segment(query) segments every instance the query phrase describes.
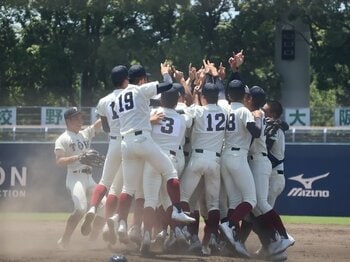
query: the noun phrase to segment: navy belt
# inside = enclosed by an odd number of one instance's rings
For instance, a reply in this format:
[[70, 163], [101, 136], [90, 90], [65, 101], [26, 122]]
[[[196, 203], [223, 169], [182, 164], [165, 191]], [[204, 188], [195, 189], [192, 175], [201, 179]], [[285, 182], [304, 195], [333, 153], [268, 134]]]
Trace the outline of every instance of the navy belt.
[[[268, 155], [266, 153], [262, 152], [262, 154], [261, 152], [262, 156], [266, 157]], [[253, 155], [250, 155], [251, 160], [253, 160]]]
[[231, 150], [234, 151], [239, 151], [240, 149], [241, 148], [232, 147]]
[[92, 172], [90, 168], [84, 168], [86, 169], [76, 170], [72, 172], [74, 173], [79, 173], [92, 174]]
[[116, 140], [117, 138], [117, 136], [110, 136], [110, 139]]
[[284, 171], [282, 170], [277, 170], [277, 174], [279, 174], [283, 175], [284, 173]]
[[176, 152], [172, 150], [169, 150], [170, 154], [176, 156]]
[[[195, 152], [200, 153], [204, 153], [204, 150], [202, 149], [195, 149]], [[220, 157], [222, 155], [219, 153], [215, 152], [217, 157]]]
[[[142, 130], [137, 130], [139, 131], [135, 131], [134, 134], [135, 136], [142, 135], [143, 131], [142, 133]], [[124, 136], [122, 136], [122, 139], [124, 139]]]

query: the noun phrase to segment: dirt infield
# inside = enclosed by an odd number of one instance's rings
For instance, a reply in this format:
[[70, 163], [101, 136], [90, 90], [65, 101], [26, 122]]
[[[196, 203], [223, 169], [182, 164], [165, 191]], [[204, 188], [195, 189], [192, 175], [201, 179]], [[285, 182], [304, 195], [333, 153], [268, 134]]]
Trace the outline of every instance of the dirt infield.
[[[214, 256], [208, 257], [194, 256], [182, 254], [178, 255], [155, 253], [152, 257], [144, 258], [140, 256], [135, 246], [127, 247], [121, 243], [112, 248], [108, 248], [101, 238], [93, 242], [82, 236], [78, 230], [74, 233], [69, 250], [58, 250], [56, 243], [64, 228], [64, 222], [51, 222], [47, 221], [37, 222], [30, 221], [12, 222], [7, 222], [0, 220], [0, 261], [102, 261], [107, 262], [109, 258], [112, 254], [124, 254], [129, 261], [188, 261], [192, 262], [197, 261], [245, 261], [244, 259], [229, 257]], [[288, 249], [288, 261], [350, 261], [350, 226], [290, 224], [287, 227], [296, 240], [296, 244], [292, 247]], [[247, 242], [247, 248], [252, 252], [256, 250], [259, 245], [255, 236], [251, 235]], [[250, 259], [250, 261], [262, 261], [255, 259]]]

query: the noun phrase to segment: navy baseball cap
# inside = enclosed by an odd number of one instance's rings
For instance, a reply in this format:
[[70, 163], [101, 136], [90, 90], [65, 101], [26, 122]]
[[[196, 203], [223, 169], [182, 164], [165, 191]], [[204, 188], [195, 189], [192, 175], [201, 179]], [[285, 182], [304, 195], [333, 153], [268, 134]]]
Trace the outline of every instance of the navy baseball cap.
[[219, 88], [213, 83], [205, 83], [203, 87], [202, 88], [202, 93], [204, 96], [207, 95], [217, 95], [219, 92]]
[[228, 89], [235, 90], [239, 90], [243, 91], [244, 89], [244, 93], [249, 94], [250, 94], [250, 90], [249, 90], [248, 86], [244, 85], [243, 82], [237, 79], [235, 79], [231, 81], [228, 86]]
[[123, 65], [118, 65], [113, 68], [111, 74], [111, 78], [113, 85], [122, 83], [124, 80], [128, 78], [128, 69]]
[[68, 119], [78, 114], [82, 114], [81, 113], [77, 108], [78, 107], [72, 107], [68, 109], [67, 109], [64, 114], [64, 118], [67, 119]]
[[129, 79], [133, 79], [142, 77], [146, 77], [150, 76], [150, 74], [146, 72], [145, 68], [141, 65], [139, 64], [135, 64], [137, 65], [133, 65], [129, 68], [128, 75]]
[[252, 97], [259, 97], [257, 96], [265, 97], [266, 95], [265, 91], [264, 90], [264, 89], [259, 86], [254, 86], [250, 88], [249, 91]]

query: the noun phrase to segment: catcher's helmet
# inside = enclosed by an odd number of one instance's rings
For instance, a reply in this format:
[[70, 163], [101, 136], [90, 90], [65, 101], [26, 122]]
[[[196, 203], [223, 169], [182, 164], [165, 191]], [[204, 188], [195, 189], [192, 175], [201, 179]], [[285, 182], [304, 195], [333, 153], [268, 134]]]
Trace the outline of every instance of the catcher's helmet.
[[109, 258], [109, 262], [127, 262], [127, 258], [123, 255], [119, 255], [115, 254], [113, 255]]

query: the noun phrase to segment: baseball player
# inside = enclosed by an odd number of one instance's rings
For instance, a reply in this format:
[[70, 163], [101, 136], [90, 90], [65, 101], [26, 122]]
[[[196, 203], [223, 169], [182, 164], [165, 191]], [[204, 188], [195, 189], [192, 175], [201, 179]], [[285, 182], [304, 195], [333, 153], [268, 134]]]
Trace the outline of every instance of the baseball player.
[[[282, 192], [285, 186], [284, 168], [285, 146], [285, 132], [290, 128], [286, 122], [282, 122], [280, 118], [283, 112], [283, 108], [281, 104], [277, 101], [269, 101], [262, 107], [265, 113], [267, 118], [267, 128], [265, 129], [266, 137], [266, 141], [268, 153], [268, 157], [271, 162], [272, 166], [272, 172], [270, 177], [268, 199], [269, 204], [273, 207], [277, 198]], [[267, 130], [271, 130], [270, 132]]]
[[96, 184], [92, 176], [92, 168], [85, 164], [81, 164], [79, 160], [85, 151], [90, 148], [91, 140], [95, 136], [95, 132], [101, 128], [101, 120], [97, 120], [94, 124], [82, 130], [83, 120], [81, 112], [75, 107], [65, 110], [64, 116], [67, 128], [65, 132], [59, 136], [55, 142], [55, 148], [56, 164], [60, 166], [67, 166], [66, 182], [66, 186], [70, 192], [74, 205], [74, 210], [67, 220], [65, 229], [63, 235], [57, 242], [60, 248], [67, 248], [74, 230], [86, 211], [88, 203], [88, 197]]
[[[122, 158], [121, 153], [121, 140], [119, 119], [118, 116], [114, 110], [115, 101], [117, 96], [128, 84], [128, 69], [122, 65], [118, 65], [112, 69], [111, 76], [111, 80], [115, 90], [106, 96], [100, 99], [97, 105], [96, 110], [97, 114], [99, 114], [102, 122], [102, 126], [104, 131], [109, 134], [109, 144], [101, 178], [99, 184], [94, 189], [90, 202], [90, 209], [86, 214], [81, 229], [82, 235], [88, 235], [91, 230], [91, 224], [95, 217], [96, 209], [99, 204], [109, 189], [116, 175], [117, 175], [115, 184], [119, 185], [120, 191], [122, 186], [122, 181], [121, 162]], [[118, 200], [116, 195], [110, 194], [107, 199], [105, 207], [105, 216], [107, 219], [113, 216], [116, 211], [117, 201]], [[104, 228], [104, 239], [108, 240], [109, 237], [106, 228]]]
[[[185, 114], [179, 114], [174, 109], [178, 101], [178, 98], [180, 94], [178, 86], [180, 84], [174, 84], [174, 86], [169, 90], [161, 94], [161, 105], [163, 106], [153, 110], [152, 115], [158, 115], [161, 113], [162, 118], [157, 118], [161, 121], [154, 121], [152, 125], [152, 131], [151, 135], [155, 142], [169, 158], [172, 162], [179, 175], [182, 172], [184, 167], [184, 156], [181, 145], [185, 134], [186, 128], [189, 128], [192, 124], [192, 118]], [[143, 185], [145, 198], [144, 223], [144, 237], [141, 246], [141, 252], [143, 253], [148, 252], [150, 245], [150, 238], [155, 218], [155, 209], [160, 200], [170, 219], [172, 211], [171, 202], [167, 193], [167, 181], [173, 178], [172, 176], [168, 177], [165, 176], [166, 174], [159, 173], [155, 168], [148, 163], [146, 163], [144, 169], [144, 174]], [[171, 230], [176, 230], [172, 224], [171, 226]]]
[[200, 93], [200, 89], [196, 86], [194, 94], [194, 100], [196, 104], [194, 107], [194, 123], [191, 136], [192, 152], [190, 161], [185, 170], [181, 180], [181, 202], [185, 211], [190, 211], [189, 204], [189, 200], [200, 181], [201, 177], [204, 178], [206, 205], [208, 212], [206, 225], [204, 229], [204, 236], [202, 242], [202, 255], [210, 255], [213, 248], [218, 249], [217, 245], [218, 227], [220, 218], [219, 209], [220, 179], [220, 159], [223, 140], [225, 134], [226, 118], [226, 113], [222, 108], [217, 105], [219, 90], [215, 84], [211, 83], [205, 83]]
[[230, 106], [228, 110], [228, 116], [226, 128], [225, 140], [221, 166], [222, 178], [228, 197], [228, 201], [229, 207], [227, 215], [228, 221], [220, 224], [220, 230], [223, 235], [236, 250], [239, 253], [247, 257], [251, 257], [243, 244], [238, 237], [239, 236], [240, 226], [239, 222], [252, 211], [256, 204], [256, 193], [253, 176], [249, 167], [247, 157], [252, 137], [259, 137], [261, 133], [262, 127], [257, 124], [261, 123], [258, 116], [255, 120], [249, 109], [244, 106], [249, 90], [240, 80], [232, 80], [229, 84], [227, 90], [227, 95], [230, 102]]
[[129, 78], [138, 79], [139, 86], [130, 84], [127, 88], [122, 91], [117, 98], [115, 109], [120, 119], [122, 140], [122, 155], [123, 179], [124, 183], [122, 192], [119, 196], [119, 203], [118, 207], [119, 221], [118, 235], [120, 239], [126, 238], [127, 226], [126, 222], [132, 199], [139, 186], [140, 181], [143, 174], [143, 167], [145, 162], [149, 162], [160, 173], [169, 178], [167, 182], [167, 190], [173, 206], [172, 218], [183, 222], [193, 222], [192, 218], [187, 216], [180, 208], [180, 194], [179, 183], [176, 170], [168, 156], [155, 144], [151, 136], [150, 112], [149, 101], [151, 97], [168, 90], [172, 87], [172, 80], [169, 74], [169, 67], [161, 64], [161, 72], [165, 81], [162, 83], [154, 82], [146, 83], [147, 79], [147, 75], [145, 69], [140, 65], [134, 65], [129, 70]]
[[[259, 138], [255, 138], [252, 143], [250, 148], [248, 161], [254, 177], [257, 195], [257, 205], [253, 211], [253, 213], [261, 223], [266, 227], [268, 232], [273, 232], [269, 239], [275, 239], [267, 247], [269, 254], [272, 255], [280, 253], [290, 246], [294, 244], [294, 240], [291, 236], [290, 239], [287, 234], [281, 218], [268, 202], [268, 198], [269, 182], [272, 169], [271, 163], [267, 156], [266, 137], [264, 132], [262, 132]], [[254, 86], [250, 89], [251, 97], [251, 103], [250, 108], [253, 112], [253, 115], [258, 109], [263, 116], [262, 119], [263, 130], [265, 130], [265, 115], [263, 110], [261, 109], [265, 103], [265, 92], [260, 86]], [[275, 229], [279, 232], [283, 232], [285, 236], [281, 238], [275, 235], [274, 231]]]

